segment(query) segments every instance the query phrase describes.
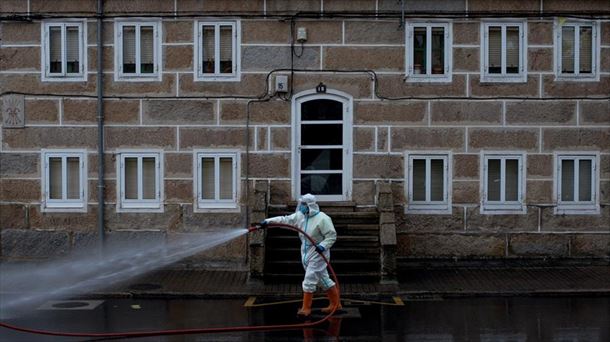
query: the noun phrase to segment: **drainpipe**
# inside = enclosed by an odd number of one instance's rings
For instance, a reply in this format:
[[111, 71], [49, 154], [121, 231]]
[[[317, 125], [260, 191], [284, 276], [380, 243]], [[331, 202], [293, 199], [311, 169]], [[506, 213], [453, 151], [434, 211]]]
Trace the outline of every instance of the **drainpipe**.
[[104, 210], [105, 201], [104, 196], [104, 129], [103, 84], [103, 0], [98, 0], [97, 5], [97, 113], [98, 135], [98, 184], [97, 188], [98, 194], [98, 220], [97, 224], [98, 228], [100, 252], [102, 256], [105, 243]]

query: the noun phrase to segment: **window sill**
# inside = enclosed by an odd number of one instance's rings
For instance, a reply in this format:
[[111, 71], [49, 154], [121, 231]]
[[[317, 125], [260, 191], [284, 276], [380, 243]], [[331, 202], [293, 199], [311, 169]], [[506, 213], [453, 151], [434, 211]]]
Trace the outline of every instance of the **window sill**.
[[578, 76], [562, 75], [556, 75], [554, 81], [565, 82], [599, 82], [600, 79], [599, 74], [595, 74], [597, 75]]
[[448, 83], [452, 82], [452, 74], [445, 75], [441, 76], [423, 76], [415, 74], [410, 74], [412, 75], [406, 75], [405, 82], [408, 83]]
[[480, 79], [480, 83], [527, 83], [527, 75], [509, 76], [500, 76], [482, 75]]
[[42, 75], [41, 78], [41, 82], [87, 82], [87, 78], [86, 73], [85, 75], [63, 76], [54, 76]]
[[238, 75], [234, 75], [222, 76], [219, 75], [215, 76], [209, 76], [197, 75], [194, 80], [196, 82], [240, 82], [241, 80], [239, 73]]
[[41, 212], [52, 213], [87, 213], [88, 209], [88, 207], [86, 204], [82, 204], [77, 206], [66, 206], [58, 204], [50, 205], [46, 205], [42, 204], [41, 207]]
[[406, 205], [404, 209], [404, 214], [419, 215], [452, 215], [452, 207], [449, 205], [428, 205], [420, 204], [422, 205], [414, 204]]
[[493, 205], [493, 206], [482, 204], [480, 211], [481, 214], [490, 215], [523, 215], [527, 213], [527, 207], [524, 205], [517, 206], [515, 205], [508, 205], [504, 206], [500, 205]]
[[584, 205], [579, 207], [575, 205], [571, 206], [563, 206], [559, 205], [555, 207], [554, 214], [557, 215], [600, 215], [600, 207], [597, 205]]
[[241, 209], [239, 206], [235, 205], [236, 206], [227, 206], [223, 207], [219, 206], [198, 206], [194, 208], [193, 212], [198, 213], [241, 213]]
[[116, 82], [158, 82], [162, 81], [162, 78], [160, 74], [158, 75], [154, 74], [156, 75], [137, 76], [123, 75], [115, 75], [115, 79], [113, 80]]
[[119, 212], [130, 213], [128, 212], [139, 213], [164, 213], [164, 205], [160, 203], [154, 204], [143, 203], [141, 204], [131, 203], [127, 204], [123, 203], [117, 203], [116, 211]]

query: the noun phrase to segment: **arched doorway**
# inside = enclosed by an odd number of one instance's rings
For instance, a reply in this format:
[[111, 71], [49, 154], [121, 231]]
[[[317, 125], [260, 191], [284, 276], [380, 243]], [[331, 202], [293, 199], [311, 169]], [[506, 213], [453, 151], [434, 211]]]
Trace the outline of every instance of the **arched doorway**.
[[351, 200], [352, 192], [352, 97], [340, 91], [329, 90], [324, 93], [318, 93], [313, 90], [296, 94], [293, 101], [292, 146], [293, 175], [292, 179], [294, 199], [305, 193], [312, 193], [321, 201], [346, 201]]

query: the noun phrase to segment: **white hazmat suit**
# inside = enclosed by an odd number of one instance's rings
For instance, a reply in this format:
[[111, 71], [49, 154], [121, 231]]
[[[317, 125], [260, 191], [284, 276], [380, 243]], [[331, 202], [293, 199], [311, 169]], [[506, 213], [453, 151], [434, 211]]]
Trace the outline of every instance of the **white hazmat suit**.
[[316, 203], [315, 195], [307, 194], [301, 197], [299, 201], [299, 205], [306, 204], [309, 209], [305, 215], [299, 210], [299, 206], [294, 214], [270, 218], [265, 221], [292, 225], [299, 228], [312, 237], [316, 244], [315, 246], [303, 234], [299, 233], [299, 237], [301, 241], [301, 258], [302, 264], [305, 270], [305, 275], [302, 284], [303, 291], [307, 293], [314, 293], [319, 285], [325, 291], [333, 287], [336, 284], [330, 278], [327, 269], [327, 265], [316, 249], [316, 245], [320, 246], [324, 249], [323, 254], [330, 261], [330, 249], [336, 240], [336, 232], [330, 217], [321, 211]]

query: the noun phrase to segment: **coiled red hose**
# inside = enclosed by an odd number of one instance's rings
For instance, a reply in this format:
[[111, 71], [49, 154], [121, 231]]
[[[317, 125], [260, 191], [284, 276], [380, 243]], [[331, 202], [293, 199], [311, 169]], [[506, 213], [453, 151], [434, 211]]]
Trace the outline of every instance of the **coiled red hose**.
[[[319, 320], [312, 322], [307, 322], [295, 324], [286, 324], [251, 326], [241, 326], [229, 327], [207, 328], [177, 329], [169, 330], [137, 331], [117, 332], [109, 333], [56, 331], [37, 329], [22, 327], [0, 322], [0, 327], [26, 333], [43, 335], [73, 337], [123, 338], [148, 337], [152, 336], [198, 334], [237, 332], [260, 331], [283, 330], [294, 330], [313, 327], [321, 324], [328, 320], [335, 312], [337, 308], [335, 306], [330, 313]], [[314, 245], [317, 243], [306, 233], [302, 230], [292, 225], [269, 222], [266, 229], [275, 228], [280, 228], [295, 231], [302, 234]], [[327, 265], [327, 267], [336, 284], [339, 291], [339, 283], [336, 274], [329, 261], [321, 252], [320, 255]], [[250, 227], [249, 231], [254, 231], [259, 227]]]

